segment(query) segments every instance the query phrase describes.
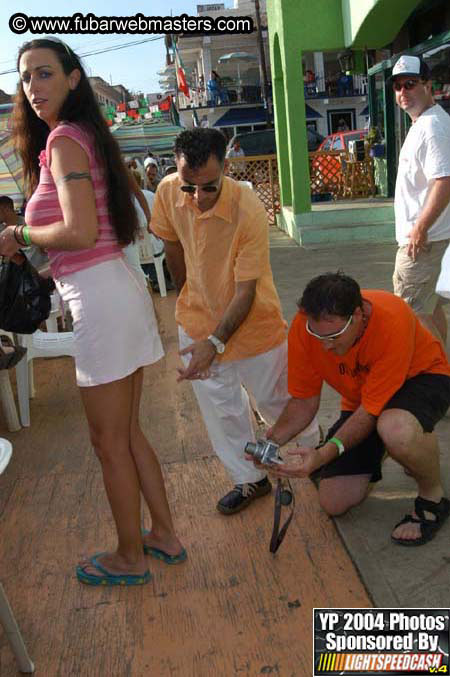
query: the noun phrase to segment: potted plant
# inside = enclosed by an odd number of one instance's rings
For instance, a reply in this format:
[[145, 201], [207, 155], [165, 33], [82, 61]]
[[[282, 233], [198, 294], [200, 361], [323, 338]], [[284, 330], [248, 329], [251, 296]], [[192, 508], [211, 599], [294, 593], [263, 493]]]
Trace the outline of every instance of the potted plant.
[[366, 138], [369, 145], [369, 153], [370, 157], [375, 158], [380, 158], [384, 157], [385, 153], [385, 144], [381, 142], [379, 130], [377, 127], [370, 128]]

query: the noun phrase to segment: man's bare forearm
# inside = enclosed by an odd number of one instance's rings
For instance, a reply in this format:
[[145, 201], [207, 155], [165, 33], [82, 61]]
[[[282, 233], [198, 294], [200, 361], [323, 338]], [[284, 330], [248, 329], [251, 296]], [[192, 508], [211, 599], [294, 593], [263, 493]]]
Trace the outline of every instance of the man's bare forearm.
[[225, 311], [221, 321], [214, 331], [213, 334], [225, 344], [246, 319], [250, 311], [254, 301], [256, 290], [256, 279], [252, 281], [237, 283], [235, 293], [233, 297]]
[[[343, 444], [345, 449], [352, 448], [365, 440], [376, 428], [377, 417], [369, 414], [361, 405], [345, 422], [336, 432], [336, 436]], [[321, 453], [325, 463], [331, 462], [337, 455], [337, 446], [332, 442], [327, 442], [321, 449]]]
[[179, 241], [173, 242], [175, 241], [164, 240], [166, 259], [167, 265], [173, 281], [177, 289], [179, 294], [186, 281], [186, 268], [183, 247]]
[[273, 426], [270, 433], [270, 438], [275, 442], [281, 446], [285, 444], [302, 432], [311, 422], [318, 411], [320, 400], [320, 396], [313, 396], [315, 397], [305, 399], [291, 398], [286, 405], [283, 411], [276, 422]]

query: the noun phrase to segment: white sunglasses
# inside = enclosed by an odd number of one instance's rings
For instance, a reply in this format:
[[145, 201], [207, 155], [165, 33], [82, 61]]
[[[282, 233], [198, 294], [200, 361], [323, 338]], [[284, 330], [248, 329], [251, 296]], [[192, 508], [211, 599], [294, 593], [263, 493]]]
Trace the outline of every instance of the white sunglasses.
[[320, 340], [325, 341], [333, 341], [340, 336], [347, 330], [351, 323], [353, 318], [353, 313], [349, 318], [345, 325], [342, 329], [337, 332], [326, 335], [322, 335], [318, 334], [311, 329], [309, 325], [309, 321], [306, 322], [306, 329], [309, 334]]

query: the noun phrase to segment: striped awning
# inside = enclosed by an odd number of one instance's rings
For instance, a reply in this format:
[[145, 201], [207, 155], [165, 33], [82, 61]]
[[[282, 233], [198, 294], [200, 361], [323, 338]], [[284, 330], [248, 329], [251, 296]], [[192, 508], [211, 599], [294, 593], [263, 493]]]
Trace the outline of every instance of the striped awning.
[[13, 104], [4, 104], [0, 106], [0, 195], [6, 195], [13, 199], [16, 210], [22, 206], [24, 198], [24, 189], [22, 165], [20, 158], [15, 152], [12, 142], [11, 135], [11, 116]]
[[176, 137], [184, 128], [161, 121], [147, 121], [149, 122], [129, 123], [123, 123], [111, 128], [112, 133], [119, 145], [121, 152], [125, 154], [136, 153], [144, 153], [148, 151], [156, 153], [168, 152], [172, 151]]

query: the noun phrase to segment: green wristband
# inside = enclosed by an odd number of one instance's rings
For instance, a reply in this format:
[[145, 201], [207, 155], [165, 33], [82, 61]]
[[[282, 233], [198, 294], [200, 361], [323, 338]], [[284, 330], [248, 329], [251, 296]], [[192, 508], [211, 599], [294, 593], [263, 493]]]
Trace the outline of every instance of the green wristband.
[[344, 454], [345, 448], [343, 442], [338, 438], [337, 437], [333, 437], [328, 440], [328, 441], [333, 443], [337, 446], [339, 457], [343, 452]]
[[28, 244], [28, 246], [32, 244], [29, 231], [30, 231], [30, 226], [25, 225], [22, 230], [22, 232], [21, 234], [24, 241], [27, 246]]

